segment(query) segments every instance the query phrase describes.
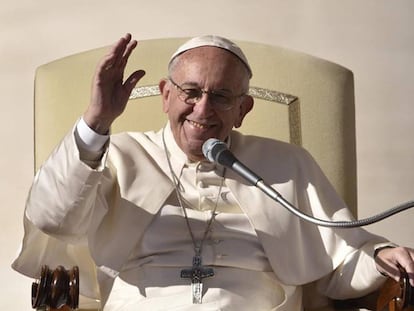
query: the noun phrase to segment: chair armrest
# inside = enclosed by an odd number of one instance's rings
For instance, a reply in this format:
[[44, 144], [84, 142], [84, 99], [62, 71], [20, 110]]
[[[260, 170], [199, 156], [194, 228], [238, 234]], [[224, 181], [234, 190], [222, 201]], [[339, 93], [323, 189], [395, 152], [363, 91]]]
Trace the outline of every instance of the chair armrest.
[[[64, 310], [62, 311], [77, 309], [79, 300], [79, 269], [75, 266], [70, 271], [61, 266], [52, 271], [47, 266], [43, 266], [41, 273], [40, 280], [32, 284], [32, 307], [36, 308], [48, 306], [52, 310]], [[401, 311], [414, 311], [414, 288], [410, 285], [408, 275], [403, 270], [400, 282], [388, 278], [381, 288], [377, 291], [365, 296], [357, 298], [344, 300], [334, 300], [333, 304], [336, 310], [364, 309], [382, 311], [380, 310]]]
[[335, 309], [340, 310], [360, 308], [379, 311], [383, 310], [398, 311], [414, 311], [414, 288], [410, 285], [408, 276], [406, 272], [402, 270], [401, 276], [401, 280], [398, 282], [390, 278], [388, 278], [381, 288], [377, 291], [368, 295], [359, 298], [344, 300], [335, 300], [334, 305]]
[[341, 300], [335, 300], [333, 301], [333, 305], [335, 310], [351, 310], [360, 309], [373, 310], [377, 310], [376, 305], [377, 307], [377, 301], [379, 298], [379, 291], [376, 291], [372, 293], [365, 296], [351, 299]]
[[70, 310], [78, 308], [79, 300], [79, 268], [76, 266], [70, 270], [66, 270], [63, 266], [58, 266], [54, 271], [50, 270], [48, 266], [44, 265], [42, 268], [39, 280], [32, 284], [32, 308], [41, 309], [47, 307], [51, 310]]

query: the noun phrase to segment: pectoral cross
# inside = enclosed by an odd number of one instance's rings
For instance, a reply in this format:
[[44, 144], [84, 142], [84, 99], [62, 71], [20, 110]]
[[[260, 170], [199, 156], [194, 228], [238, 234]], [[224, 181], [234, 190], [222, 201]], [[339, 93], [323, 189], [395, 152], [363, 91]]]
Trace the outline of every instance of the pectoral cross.
[[181, 278], [191, 278], [192, 300], [192, 304], [202, 304], [202, 282], [203, 278], [210, 277], [214, 276], [214, 269], [207, 267], [203, 267], [202, 264], [201, 256], [195, 255], [193, 258], [193, 264], [191, 269], [185, 269], [181, 270]]

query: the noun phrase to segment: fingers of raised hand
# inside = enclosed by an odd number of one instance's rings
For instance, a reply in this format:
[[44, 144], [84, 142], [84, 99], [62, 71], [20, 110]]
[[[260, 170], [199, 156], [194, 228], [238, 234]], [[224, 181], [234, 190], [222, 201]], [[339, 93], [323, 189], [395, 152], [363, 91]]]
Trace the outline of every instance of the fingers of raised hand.
[[129, 41], [125, 48], [125, 49], [122, 56], [119, 61], [120, 66], [124, 69], [131, 54], [137, 45], [137, 41], [135, 40], [131, 40], [133, 41]]
[[122, 74], [126, 66], [129, 57], [137, 45], [137, 41], [132, 39], [131, 34], [127, 34], [118, 40], [104, 57], [98, 67], [100, 73], [106, 74], [110, 72], [113, 73]]
[[129, 76], [126, 80], [124, 84], [125, 92], [128, 93], [128, 97], [129, 96], [135, 86], [140, 79], [145, 75], [145, 71], [143, 70], [137, 70]]

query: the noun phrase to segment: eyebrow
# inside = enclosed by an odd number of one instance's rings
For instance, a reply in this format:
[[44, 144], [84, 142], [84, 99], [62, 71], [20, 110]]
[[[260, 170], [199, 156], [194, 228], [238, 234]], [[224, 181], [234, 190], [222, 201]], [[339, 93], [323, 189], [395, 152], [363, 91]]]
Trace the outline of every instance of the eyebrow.
[[[180, 87], [193, 87], [201, 89], [204, 89], [198, 83], [194, 82], [185, 82], [181, 84]], [[216, 89], [212, 89], [208, 91], [215, 92], [227, 92], [231, 94], [233, 94], [232, 90], [231, 90], [227, 88], [220, 88]]]

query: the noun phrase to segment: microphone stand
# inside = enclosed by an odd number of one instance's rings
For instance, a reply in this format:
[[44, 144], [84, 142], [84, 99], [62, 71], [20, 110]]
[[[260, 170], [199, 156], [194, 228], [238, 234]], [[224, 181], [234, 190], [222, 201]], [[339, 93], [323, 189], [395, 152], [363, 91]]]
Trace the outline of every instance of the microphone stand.
[[366, 226], [377, 222], [408, 209], [414, 207], [414, 201], [409, 201], [394, 207], [386, 211], [370, 217], [359, 220], [347, 221], [333, 221], [320, 219], [306, 214], [301, 211], [285, 199], [282, 195], [269, 185], [265, 183], [263, 179], [238, 160], [227, 147], [225, 143], [213, 138], [206, 141], [203, 146], [203, 153], [208, 160], [212, 162], [215, 162], [232, 170], [250, 183], [258, 188], [272, 199], [280, 204], [292, 213], [304, 220], [320, 226], [342, 228], [352, 228]]

